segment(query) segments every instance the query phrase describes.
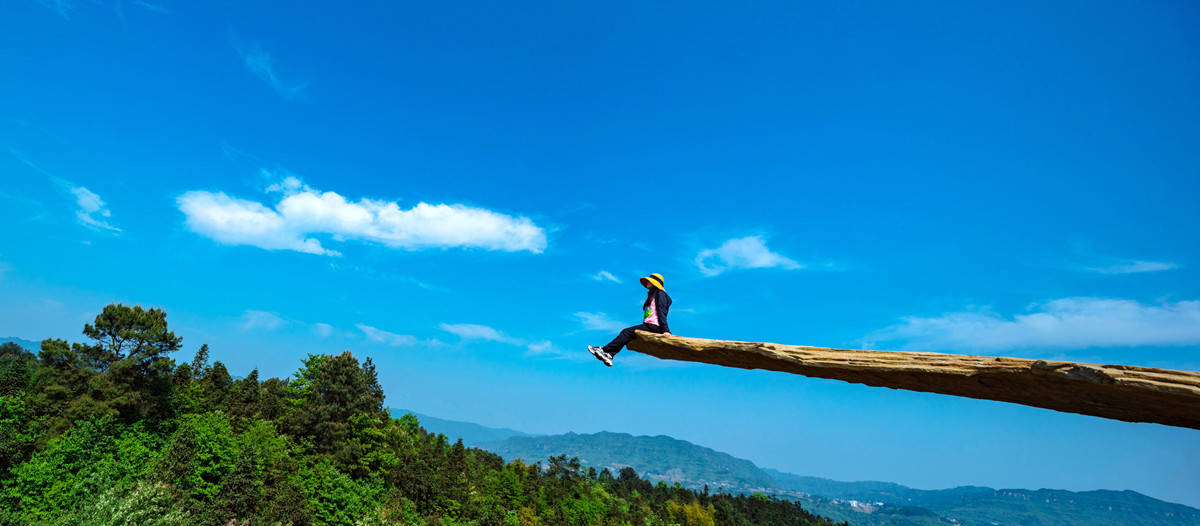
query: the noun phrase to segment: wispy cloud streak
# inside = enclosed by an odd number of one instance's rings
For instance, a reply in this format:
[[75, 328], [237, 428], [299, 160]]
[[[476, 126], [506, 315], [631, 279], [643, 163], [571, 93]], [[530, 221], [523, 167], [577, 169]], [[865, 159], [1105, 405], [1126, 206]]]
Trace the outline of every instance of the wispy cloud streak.
[[68, 181], [60, 181], [74, 197], [79, 208], [75, 214], [78, 221], [85, 226], [97, 230], [106, 230], [112, 232], [121, 232], [121, 229], [110, 224], [104, 219], [99, 219], [98, 217], [107, 218], [111, 217], [111, 213], [99, 195], [82, 186], [72, 186]]
[[257, 44], [243, 45], [231, 31], [230, 36], [233, 47], [239, 56], [244, 67], [274, 90], [280, 96], [286, 100], [295, 100], [301, 97], [308, 84], [304, 82], [296, 82], [283, 79], [276, 70], [272, 54]]
[[69, 0], [36, 0], [37, 3], [55, 11], [57, 14], [65, 19], [70, 19], [71, 14], [75, 8], [75, 3]]
[[380, 329], [361, 323], [355, 325], [364, 335], [367, 339], [373, 342], [395, 347], [412, 346], [416, 344], [418, 340], [415, 336], [395, 333]]
[[258, 330], [273, 331], [287, 324], [288, 320], [276, 313], [256, 310], [246, 310], [242, 317], [241, 326], [243, 330]]
[[161, 13], [168, 13], [169, 11], [164, 5], [160, 4], [155, 4], [148, 2], [144, 0], [134, 0], [130, 3], [152, 12]]
[[510, 336], [499, 330], [489, 326], [477, 324], [443, 324], [439, 326], [443, 330], [459, 336], [464, 342], [471, 341], [480, 341], [493, 342], [525, 348], [525, 356], [529, 357], [544, 358], [581, 360], [583, 356], [591, 359], [591, 355], [585, 352], [568, 352], [556, 346], [550, 340], [539, 340], [531, 341], [521, 338]]
[[108, 222], [111, 212], [101, 197], [82, 185], [77, 185], [46, 170], [26, 157], [18, 150], [9, 147], [10, 154], [20, 162], [37, 172], [49, 178], [59, 187], [73, 197], [78, 208], [75, 214], [76, 219], [82, 225], [94, 230], [118, 233], [122, 230]]
[[334, 329], [330, 324], [318, 322], [313, 324], [312, 327], [313, 332], [322, 338], [326, 338], [332, 335]]
[[526, 346], [526, 356], [533, 357], [557, 359], [562, 359], [574, 361], [585, 361], [594, 359], [591, 355], [582, 350], [575, 352], [569, 352], [554, 345], [551, 341], [546, 340], [531, 343]]
[[452, 324], [442, 323], [439, 327], [443, 330], [459, 336], [462, 340], [480, 340], [497, 342], [515, 345], [522, 345], [524, 342], [520, 339], [511, 337], [496, 329], [485, 325], [473, 324]]
[[621, 280], [611, 273], [605, 270], [602, 270], [595, 274], [596, 275], [591, 276], [593, 280], [600, 281], [609, 281], [615, 283], [621, 283]]
[[612, 319], [605, 313], [583, 312], [577, 312], [572, 315], [579, 320], [583, 326], [584, 330], [595, 331], [612, 331], [619, 330], [625, 327], [625, 324]]
[[1086, 270], [1101, 274], [1129, 274], [1164, 271], [1174, 269], [1178, 267], [1176, 263], [1138, 260], [1126, 260], [1105, 266], [1099, 266], [1087, 267]]

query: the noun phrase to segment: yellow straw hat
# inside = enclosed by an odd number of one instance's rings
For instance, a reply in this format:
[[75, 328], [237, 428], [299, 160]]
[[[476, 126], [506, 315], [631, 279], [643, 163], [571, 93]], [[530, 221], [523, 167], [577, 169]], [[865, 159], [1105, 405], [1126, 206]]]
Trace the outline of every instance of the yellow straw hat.
[[640, 278], [640, 282], [644, 285], [649, 284], [665, 292], [664, 284], [664, 280], [661, 274], [656, 273], [652, 273], [651, 275], [646, 277]]

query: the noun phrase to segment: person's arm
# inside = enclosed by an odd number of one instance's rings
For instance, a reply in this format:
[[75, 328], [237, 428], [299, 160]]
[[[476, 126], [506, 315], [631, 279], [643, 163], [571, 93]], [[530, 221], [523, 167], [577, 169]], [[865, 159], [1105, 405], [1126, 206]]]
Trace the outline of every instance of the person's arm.
[[670, 333], [670, 332], [667, 322], [667, 316], [671, 301], [669, 297], [665, 292], [660, 290], [656, 294], [656, 315], [659, 327], [662, 329], [663, 333]]

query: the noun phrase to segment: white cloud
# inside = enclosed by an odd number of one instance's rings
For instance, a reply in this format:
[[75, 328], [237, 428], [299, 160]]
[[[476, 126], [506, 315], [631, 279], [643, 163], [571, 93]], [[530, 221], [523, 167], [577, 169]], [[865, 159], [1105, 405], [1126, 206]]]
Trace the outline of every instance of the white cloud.
[[600, 281], [610, 281], [616, 283], [621, 283], [621, 280], [615, 276], [611, 273], [605, 270], [600, 270], [596, 275], [591, 276], [593, 280]]
[[[312, 189], [306, 185], [296, 177], [289, 175], [278, 182], [270, 184], [265, 190], [269, 193], [283, 193], [286, 195], [302, 191], [312, 191]], [[269, 178], [276, 177], [273, 173], [267, 170], [261, 170], [262, 175]]]
[[70, 188], [70, 192], [76, 197], [78, 205], [82, 211], [90, 214], [98, 212], [102, 215], [106, 216], [111, 215], [104, 208], [104, 203], [100, 197], [86, 188], [79, 185], [79, 187]]
[[1125, 260], [1111, 265], [1098, 267], [1087, 267], [1086, 270], [1102, 274], [1127, 274], [1153, 272], [1169, 270], [1177, 268], [1177, 264], [1166, 262], [1147, 261], [1137, 260]]
[[585, 330], [604, 331], [616, 331], [622, 329], [627, 325], [612, 319], [606, 313], [577, 312], [573, 314], [583, 325]]
[[416, 344], [418, 340], [415, 336], [394, 333], [379, 329], [365, 324], [360, 323], [355, 325], [366, 337], [370, 341], [391, 346], [411, 346]]
[[292, 176], [267, 190], [284, 195], [273, 209], [255, 201], [231, 197], [221, 192], [189, 191], [176, 198], [179, 208], [185, 215], [185, 223], [192, 231], [223, 243], [250, 245], [270, 250], [293, 250], [306, 253], [337, 256], [337, 251], [324, 248], [320, 241], [311, 236], [325, 234], [339, 240], [356, 239], [408, 250], [456, 247], [481, 248], [490, 250], [542, 252], [546, 245], [545, 232], [528, 218], [510, 216], [485, 209], [456, 204], [430, 204], [422, 202], [403, 210], [396, 202], [364, 198], [357, 201], [349, 201], [335, 192], [323, 192], [310, 188]]
[[716, 249], [705, 249], [700, 251], [695, 259], [695, 263], [702, 273], [708, 276], [715, 276], [729, 270], [737, 269], [770, 268], [799, 269], [804, 267], [792, 259], [769, 250], [761, 236], [749, 236], [728, 240]]
[[319, 323], [314, 323], [312, 327], [314, 332], [321, 338], [326, 338], [330, 336], [333, 332], [333, 327], [330, 325], [325, 323], [321, 323], [317, 322]]
[[242, 330], [260, 329], [270, 331], [277, 329], [287, 323], [287, 320], [275, 313], [255, 310], [246, 310], [243, 315], [242, 320]]
[[483, 340], [518, 345], [524, 344], [522, 340], [510, 337], [500, 331], [488, 326], [476, 324], [450, 324], [442, 323], [440, 326], [441, 329], [456, 335], [465, 340]]
[[82, 186], [74, 186], [64, 180], [59, 180], [76, 199], [76, 203], [79, 208], [76, 212], [76, 217], [82, 225], [98, 230], [106, 230], [114, 232], [121, 232], [121, 229], [109, 224], [106, 220], [97, 218], [111, 218], [111, 213], [99, 195]]
[[907, 317], [899, 324], [874, 333], [868, 339], [883, 341], [903, 341], [923, 348], [943, 350], [1016, 350], [1028, 348], [1055, 348], [1059, 349], [1119, 346], [1159, 346], [1200, 345], [1200, 301], [1186, 301], [1148, 305], [1133, 300], [1080, 297], [1070, 297], [1030, 306], [1029, 312], [1008, 317], [1002, 316], [988, 309], [951, 313], [929, 318]]
[[307, 86], [305, 83], [286, 81], [280, 77], [275, 68], [271, 54], [257, 45], [252, 45], [246, 49], [241, 48], [235, 40], [234, 47], [240, 57], [244, 66], [253, 74], [265, 82], [284, 99], [293, 100], [299, 97]]
[[229, 197], [225, 194], [200, 191], [190, 191], [177, 198], [179, 209], [186, 215], [185, 224], [192, 231], [223, 243], [251, 245], [270, 250], [286, 249], [313, 254], [330, 255], [340, 255], [335, 251], [324, 249], [318, 240], [305, 237], [305, 233], [293, 231], [282, 215], [256, 202]]

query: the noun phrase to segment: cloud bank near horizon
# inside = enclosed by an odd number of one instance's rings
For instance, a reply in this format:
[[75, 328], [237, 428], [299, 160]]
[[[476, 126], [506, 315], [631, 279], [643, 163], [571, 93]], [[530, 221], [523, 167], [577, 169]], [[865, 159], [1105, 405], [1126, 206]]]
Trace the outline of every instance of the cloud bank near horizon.
[[902, 322], [868, 336], [867, 342], [900, 341], [929, 350], [982, 350], [986, 351], [1032, 349], [1078, 349], [1099, 347], [1200, 345], [1200, 301], [1165, 302], [1160, 304], [1144, 304], [1135, 300], [1085, 297], [1067, 297], [1029, 306], [1027, 313], [1004, 316], [988, 308], [948, 313], [931, 317], [904, 317]]

